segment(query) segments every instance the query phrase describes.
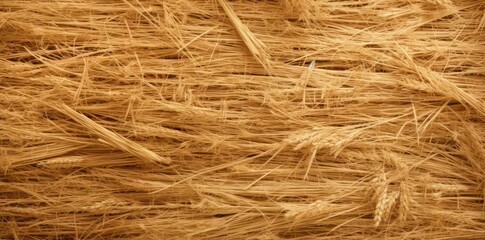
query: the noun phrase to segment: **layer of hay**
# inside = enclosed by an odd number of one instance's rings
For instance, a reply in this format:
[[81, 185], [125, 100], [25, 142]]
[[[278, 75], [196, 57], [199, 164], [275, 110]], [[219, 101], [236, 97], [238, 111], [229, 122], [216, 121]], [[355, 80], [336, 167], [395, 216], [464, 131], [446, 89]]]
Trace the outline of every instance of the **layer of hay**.
[[234, 1], [224, 0], [65, 0], [43, 1], [2, 0], [0, 6], [0, 239], [240, 239], [404, 239], [479, 239], [485, 237], [485, 2], [475, 0], [325, 0]]

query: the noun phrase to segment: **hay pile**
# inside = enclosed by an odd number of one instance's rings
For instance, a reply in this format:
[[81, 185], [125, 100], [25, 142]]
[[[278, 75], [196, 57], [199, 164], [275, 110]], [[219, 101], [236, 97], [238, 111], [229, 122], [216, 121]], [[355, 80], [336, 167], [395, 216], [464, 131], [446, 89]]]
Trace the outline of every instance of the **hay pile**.
[[240, 239], [384, 239], [479, 239], [485, 237], [485, 2], [473, 0], [285, 0], [274, 1], [220, 0], [66, 0], [40, 1], [4, 0], [0, 5], [0, 239]]

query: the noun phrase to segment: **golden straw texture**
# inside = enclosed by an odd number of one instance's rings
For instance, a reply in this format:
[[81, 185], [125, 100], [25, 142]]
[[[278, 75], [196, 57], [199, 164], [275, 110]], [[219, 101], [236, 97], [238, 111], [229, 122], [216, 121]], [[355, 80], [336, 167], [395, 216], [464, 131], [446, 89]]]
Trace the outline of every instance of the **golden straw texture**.
[[237, 0], [2, 0], [0, 9], [0, 239], [397, 239], [485, 239], [485, 2], [480, 0], [285, 0], [259, 1]]

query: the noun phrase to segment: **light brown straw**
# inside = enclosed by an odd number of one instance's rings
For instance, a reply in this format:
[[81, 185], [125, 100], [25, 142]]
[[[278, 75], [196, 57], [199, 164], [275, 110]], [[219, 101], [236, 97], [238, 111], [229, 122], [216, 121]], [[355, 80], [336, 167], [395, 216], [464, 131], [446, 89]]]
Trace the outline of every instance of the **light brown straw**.
[[2, 0], [0, 4], [0, 239], [299, 239], [485, 239], [485, 5], [483, 0], [177, 0], [52, 0], [48, 1]]

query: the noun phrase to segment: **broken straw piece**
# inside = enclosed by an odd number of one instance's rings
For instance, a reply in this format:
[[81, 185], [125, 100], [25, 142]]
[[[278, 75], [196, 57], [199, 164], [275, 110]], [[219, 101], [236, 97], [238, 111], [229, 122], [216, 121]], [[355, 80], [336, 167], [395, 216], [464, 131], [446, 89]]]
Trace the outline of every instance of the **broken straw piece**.
[[90, 131], [96, 134], [99, 138], [103, 140], [111, 146], [118, 149], [131, 154], [132, 155], [149, 161], [159, 163], [168, 164], [172, 161], [170, 159], [162, 157], [150, 150], [144, 147], [139, 144], [128, 139], [118, 134], [107, 129], [80, 113], [79, 113], [68, 106], [64, 103], [53, 106], [53, 107], [60, 112], [70, 117], [77, 122], [82, 125]]
[[267, 58], [266, 48], [267, 48], [265, 44], [259, 40], [239, 18], [229, 4], [224, 0], [219, 0], [218, 2], [222, 7], [224, 11], [229, 18], [235, 29], [253, 56], [269, 73], [270, 69], [270, 64]]

